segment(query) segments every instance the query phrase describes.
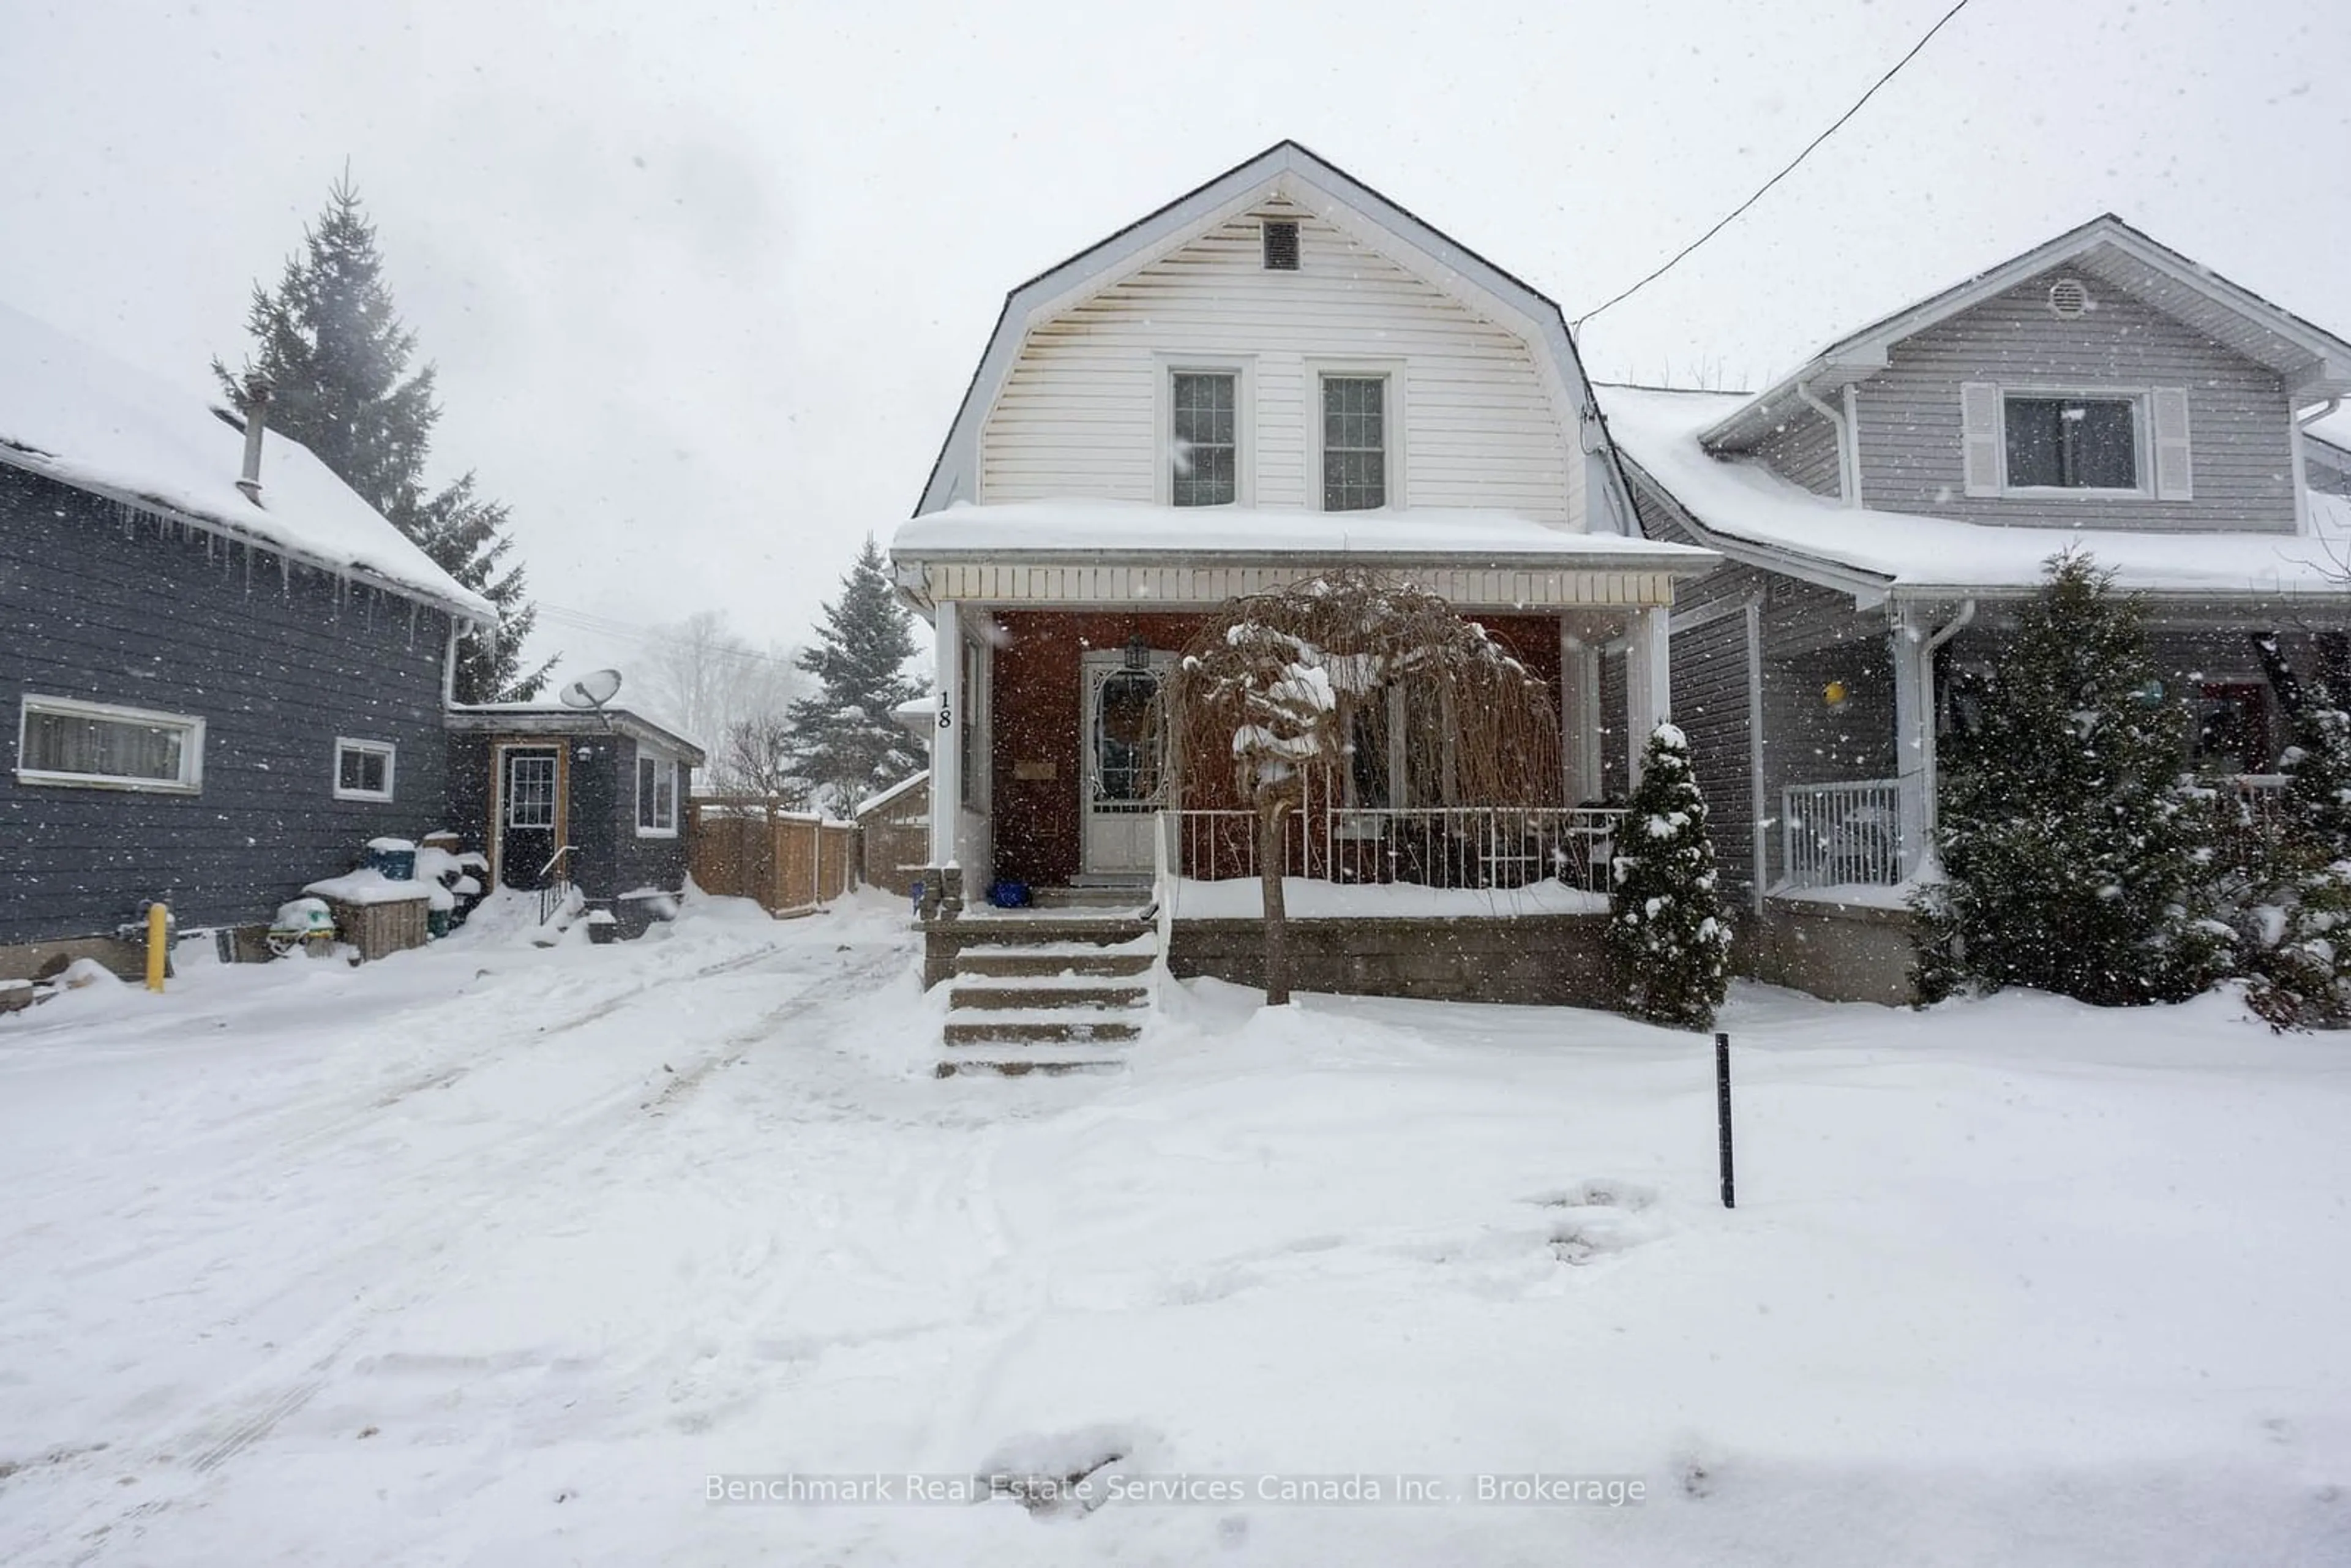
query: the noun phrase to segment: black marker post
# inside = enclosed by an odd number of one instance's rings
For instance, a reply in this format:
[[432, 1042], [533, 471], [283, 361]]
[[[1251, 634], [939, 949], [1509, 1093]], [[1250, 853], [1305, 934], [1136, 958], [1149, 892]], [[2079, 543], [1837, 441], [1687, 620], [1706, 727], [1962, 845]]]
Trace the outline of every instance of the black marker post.
[[1719, 1156], [1722, 1205], [1727, 1208], [1735, 1208], [1729, 1040], [1727, 1033], [1718, 1032], [1715, 1036], [1715, 1046]]

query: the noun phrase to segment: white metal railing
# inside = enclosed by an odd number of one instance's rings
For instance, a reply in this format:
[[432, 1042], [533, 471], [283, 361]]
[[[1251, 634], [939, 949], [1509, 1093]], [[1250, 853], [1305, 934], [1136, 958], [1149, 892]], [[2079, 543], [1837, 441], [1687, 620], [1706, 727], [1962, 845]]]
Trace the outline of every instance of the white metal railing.
[[[1591, 891], [1606, 892], [1614, 841], [1624, 812], [1620, 808], [1506, 807], [1336, 808], [1290, 813], [1283, 821], [1283, 874], [1343, 883], [1399, 883], [1430, 886], [1511, 889], [1552, 879]], [[1163, 876], [1213, 881], [1259, 875], [1259, 822], [1253, 810], [1177, 810], [1162, 814]]]
[[1907, 861], [1900, 823], [1899, 780], [1888, 779], [1783, 787], [1782, 798], [1783, 885], [1797, 888], [1855, 884], [1892, 885], [1902, 879]]
[[2230, 777], [2227, 782], [2251, 821], [2258, 825], [2266, 823], [2275, 813], [2288, 784], [2288, 775], [2282, 774], [2240, 774]]

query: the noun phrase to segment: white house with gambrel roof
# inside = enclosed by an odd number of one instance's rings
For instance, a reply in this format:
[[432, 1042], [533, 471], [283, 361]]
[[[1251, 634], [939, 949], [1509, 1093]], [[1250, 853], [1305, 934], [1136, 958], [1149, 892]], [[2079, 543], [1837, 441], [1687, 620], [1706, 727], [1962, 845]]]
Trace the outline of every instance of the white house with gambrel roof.
[[2034, 590], [2052, 554], [2078, 548], [2149, 601], [2167, 693], [2196, 710], [2193, 765], [2255, 793], [2272, 785], [2294, 666], [2345, 663], [2351, 469], [2305, 431], [2351, 392], [2351, 345], [2105, 215], [1837, 340], [1756, 395], [1604, 387], [1601, 401], [1649, 538], [1712, 548], [1724, 564], [1684, 589], [1672, 613], [1676, 718], [1692, 738], [1729, 874], [1744, 885], [1764, 969], [1834, 994], [1894, 996], [1904, 990], [1908, 944], [1886, 935], [1882, 910], [1923, 867], [1934, 818], [1937, 737], [1967, 722], [1970, 673], [1995, 655], [2009, 606]]
[[[1352, 565], [1373, 565], [1428, 587], [1474, 614], [1559, 692], [1567, 757], [1556, 798], [1527, 805], [1563, 812], [1597, 798], [1603, 732], [1662, 720], [1668, 707], [1667, 623], [1677, 582], [1717, 564], [1705, 548], [1647, 538], [1638, 527], [1562, 316], [1551, 299], [1294, 142], [1281, 142], [1012, 290], [942, 447], [914, 517], [898, 528], [891, 549], [901, 588], [935, 627], [939, 683], [933, 760], [932, 864], [958, 869], [966, 884], [1142, 886], [1155, 871], [1155, 819], [1187, 807], [1155, 702], [1163, 673], [1209, 606]], [[1444, 800], [1418, 798], [1367, 748], [1356, 799], [1324, 803], [1356, 835], [1386, 831], [1374, 812], [1438, 811]], [[1611, 712], [1601, 709], [1599, 656], [1617, 647], [1626, 676]]]

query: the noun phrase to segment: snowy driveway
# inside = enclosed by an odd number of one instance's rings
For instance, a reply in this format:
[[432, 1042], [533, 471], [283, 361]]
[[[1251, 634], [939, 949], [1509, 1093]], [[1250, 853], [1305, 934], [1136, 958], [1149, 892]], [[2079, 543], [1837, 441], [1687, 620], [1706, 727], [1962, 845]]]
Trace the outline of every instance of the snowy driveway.
[[[1740, 1210], [1715, 1207], [1710, 1065], [1703, 1042], [1581, 1013], [1309, 999], [1284, 1017], [1213, 984], [1179, 994], [1118, 1078], [939, 1083], [926, 1076], [939, 1015], [914, 992], [904, 922], [881, 904], [781, 925], [715, 905], [630, 948], [538, 950], [475, 937], [365, 968], [199, 969], [168, 997], [77, 996], [0, 1025], [0, 1559], [12, 1563], [777, 1563], [2351, 1562], [2351, 1370], [2338, 1347], [2351, 1282], [2351, 1059], [2339, 1040], [2273, 1040], [2221, 1001], [2124, 1015], [2021, 998], [1913, 1016], [1746, 991], [1727, 1021], [1740, 1044]], [[1115, 1453], [1105, 1477], [1207, 1478], [1244, 1496], [1033, 1517], [1012, 1505], [724, 1506], [705, 1500], [710, 1477], [1083, 1469]], [[1635, 1506], [1293, 1505], [1283, 1477], [1425, 1475], [1449, 1488], [1527, 1472], [1639, 1479]]]

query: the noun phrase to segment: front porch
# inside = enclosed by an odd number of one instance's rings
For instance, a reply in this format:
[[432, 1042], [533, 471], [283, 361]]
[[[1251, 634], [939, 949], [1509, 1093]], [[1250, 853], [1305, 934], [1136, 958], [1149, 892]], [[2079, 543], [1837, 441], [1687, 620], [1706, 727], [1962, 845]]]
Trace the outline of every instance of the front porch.
[[[1670, 710], [1669, 615], [1674, 581], [1714, 564], [1709, 552], [1614, 536], [1586, 536], [1506, 517], [1295, 515], [1249, 547], [1228, 516], [1212, 519], [1219, 537], [1180, 542], [1205, 519], [1169, 508], [1112, 508], [1086, 531], [1098, 544], [1081, 550], [1046, 542], [1068, 531], [1057, 507], [973, 507], [915, 519], [893, 549], [902, 589], [932, 621], [938, 683], [929, 711], [934, 806], [923, 911], [940, 978], [978, 934], [1040, 928], [991, 907], [1092, 892], [1113, 899], [1123, 920], [1146, 910], [1159, 950], [1175, 970], [1254, 983], [1259, 868], [1256, 814], [1235, 796], [1228, 759], [1183, 758], [1165, 703], [1170, 674], [1210, 612], [1229, 601], [1364, 567], [1437, 594], [1477, 624], [1551, 695], [1559, 737], [1557, 767], [1531, 798], [1471, 805], [1456, 792], [1445, 741], [1453, 716], [1397, 686], [1355, 702], [1348, 720], [1347, 765], [1285, 821], [1283, 872], [1329, 896], [1295, 898], [1301, 986], [1390, 994], [1549, 999], [1530, 972], [1494, 985], [1473, 977], [1530, 964], [1598, 974], [1597, 921], [1619, 807], [1606, 800], [1603, 742], [1611, 731], [1645, 735]], [[1114, 521], [1132, 517], [1170, 530], [1116, 549]], [[1603, 659], [1623, 673], [1603, 706]]]

